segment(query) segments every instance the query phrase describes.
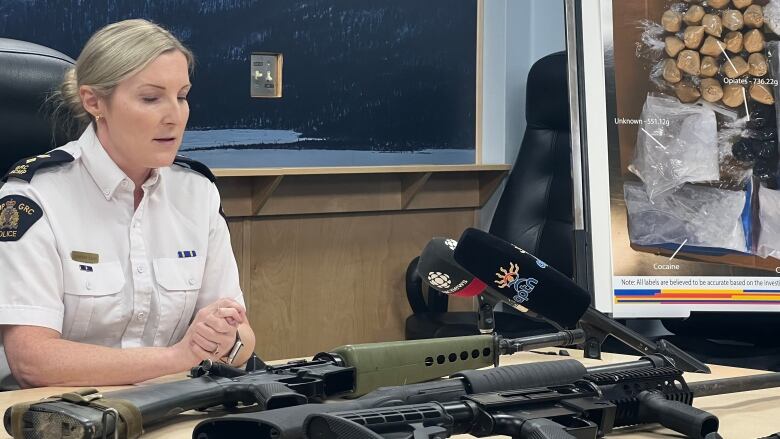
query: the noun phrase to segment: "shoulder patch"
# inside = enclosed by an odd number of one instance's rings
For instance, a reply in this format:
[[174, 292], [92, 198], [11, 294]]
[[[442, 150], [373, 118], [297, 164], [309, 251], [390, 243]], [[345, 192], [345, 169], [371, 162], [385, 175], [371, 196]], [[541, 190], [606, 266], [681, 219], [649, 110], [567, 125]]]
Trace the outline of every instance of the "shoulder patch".
[[40, 169], [57, 165], [73, 161], [74, 157], [70, 154], [62, 150], [55, 150], [47, 153], [23, 159], [15, 163], [1, 181], [6, 182], [9, 177], [13, 177], [27, 181], [29, 183], [32, 179], [35, 173]]
[[[179, 155], [177, 155], [174, 160], [174, 164], [190, 169], [201, 174], [207, 178], [213, 183], [216, 183], [216, 178], [208, 166], [198, 161]], [[225, 220], [227, 223], [227, 218], [220, 203], [219, 209], [219, 213]]]
[[174, 160], [174, 164], [187, 168], [188, 168], [201, 174], [208, 178], [211, 182], [215, 182], [216, 178], [209, 168], [209, 167], [202, 163], [188, 158], [180, 155], [177, 155]]
[[0, 242], [16, 241], [20, 239], [32, 225], [42, 217], [43, 212], [39, 205], [29, 198], [19, 195], [10, 195], [0, 199]]

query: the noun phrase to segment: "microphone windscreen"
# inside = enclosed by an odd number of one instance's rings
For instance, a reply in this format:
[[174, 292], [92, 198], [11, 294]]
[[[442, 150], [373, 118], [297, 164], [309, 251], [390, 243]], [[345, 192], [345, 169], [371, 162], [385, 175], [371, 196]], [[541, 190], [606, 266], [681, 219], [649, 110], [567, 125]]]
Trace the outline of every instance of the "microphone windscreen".
[[576, 323], [590, 305], [591, 298], [589, 293], [569, 278], [527, 252], [501, 239], [480, 230], [469, 228], [462, 234], [454, 252], [454, 259], [461, 267], [480, 279], [490, 287], [494, 288], [510, 302], [521, 306], [563, 326], [570, 327]]
[[473, 276], [455, 262], [453, 253], [458, 241], [445, 238], [433, 238], [423, 250], [419, 258], [417, 270], [424, 283], [441, 293], [463, 297], [470, 297], [480, 294], [486, 287], [485, 283]]

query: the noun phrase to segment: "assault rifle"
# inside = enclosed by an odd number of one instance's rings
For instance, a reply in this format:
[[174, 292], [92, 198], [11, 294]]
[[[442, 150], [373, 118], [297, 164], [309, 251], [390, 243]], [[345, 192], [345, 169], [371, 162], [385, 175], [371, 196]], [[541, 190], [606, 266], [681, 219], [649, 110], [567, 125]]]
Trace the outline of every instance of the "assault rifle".
[[650, 356], [635, 361], [587, 368], [579, 361], [571, 359], [505, 366], [490, 369], [461, 371], [444, 380], [401, 386], [381, 388], [358, 399], [324, 404], [309, 404], [258, 413], [236, 414], [204, 420], [197, 425], [193, 433], [193, 439], [247, 438], [252, 439], [301, 439], [303, 435], [303, 422], [307, 415], [432, 402], [442, 403], [459, 400], [466, 395], [546, 386], [563, 385], [579, 381], [588, 374], [651, 370], [671, 365], [669, 359], [657, 356]]
[[85, 389], [38, 401], [14, 405], [5, 412], [4, 423], [6, 431], [16, 438], [49, 438], [90, 439], [111, 437], [135, 439], [150, 425], [170, 419], [183, 411], [221, 406], [229, 407], [250, 406], [260, 411], [320, 401], [336, 395], [357, 397], [382, 386], [423, 382], [449, 375], [460, 370], [497, 365], [499, 356], [542, 347], [574, 345], [583, 341], [584, 335], [581, 329], [516, 339], [505, 339], [496, 335], [481, 335], [425, 340], [349, 345], [318, 354], [310, 361], [296, 361], [270, 367], [254, 356], [245, 370], [207, 361], [191, 370], [192, 378], [168, 383], [146, 385], [100, 394], [94, 389]]
[[691, 405], [694, 397], [731, 393], [780, 386], [780, 373], [706, 381], [687, 384], [683, 379], [681, 370], [670, 367], [645, 370], [591, 374], [566, 385], [540, 387], [463, 396], [459, 402], [438, 402], [373, 409], [311, 414], [304, 422], [305, 436], [309, 439], [442, 439], [455, 434], [470, 434], [477, 437], [504, 435], [519, 439], [592, 439], [609, 434], [616, 427], [653, 423], [658, 423], [687, 437], [697, 439], [718, 439], [718, 418]]

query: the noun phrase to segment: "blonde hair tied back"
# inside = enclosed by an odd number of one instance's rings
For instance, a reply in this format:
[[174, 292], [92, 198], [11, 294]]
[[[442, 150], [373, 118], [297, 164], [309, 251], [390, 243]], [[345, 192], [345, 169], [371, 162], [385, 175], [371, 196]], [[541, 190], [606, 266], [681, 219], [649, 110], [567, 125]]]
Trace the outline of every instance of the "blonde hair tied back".
[[50, 99], [54, 106], [52, 117], [55, 128], [59, 126], [69, 138], [77, 138], [95, 118], [84, 109], [79, 93], [79, 88], [84, 85], [91, 87], [98, 96], [108, 98], [119, 83], [141, 70], [161, 54], [175, 50], [185, 55], [191, 73], [195, 61], [192, 52], [167, 30], [147, 20], [141, 19], [131, 19], [110, 24], [97, 31], [87, 42], [78, 58], [74, 67], [67, 70], [59, 89], [54, 92]]

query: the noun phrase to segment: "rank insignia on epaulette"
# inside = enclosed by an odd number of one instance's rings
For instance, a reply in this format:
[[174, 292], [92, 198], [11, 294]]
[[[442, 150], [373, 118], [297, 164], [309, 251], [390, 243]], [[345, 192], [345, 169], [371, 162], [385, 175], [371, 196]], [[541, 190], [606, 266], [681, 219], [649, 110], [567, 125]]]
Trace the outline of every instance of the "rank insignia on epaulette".
[[12, 195], [0, 198], [0, 242], [9, 241], [16, 241], [22, 237], [31, 226], [41, 218], [43, 213], [39, 205], [29, 198], [19, 195]]
[[10, 171], [1, 179], [6, 182], [9, 177], [15, 177], [30, 182], [36, 171], [43, 168], [73, 161], [74, 157], [70, 154], [62, 150], [54, 150], [49, 153], [23, 159], [14, 164]]

